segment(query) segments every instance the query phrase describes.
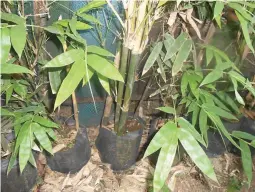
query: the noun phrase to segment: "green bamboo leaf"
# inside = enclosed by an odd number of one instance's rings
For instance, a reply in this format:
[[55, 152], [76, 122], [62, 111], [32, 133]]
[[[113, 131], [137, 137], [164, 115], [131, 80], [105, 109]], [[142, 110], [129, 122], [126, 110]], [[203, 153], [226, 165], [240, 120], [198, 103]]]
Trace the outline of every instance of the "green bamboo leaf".
[[24, 25], [26, 21], [25, 20], [23, 17], [13, 14], [9, 13], [0, 12], [1, 16], [1, 20], [3, 20], [18, 24], [22, 24]]
[[231, 78], [231, 80], [233, 84], [235, 92], [235, 95], [237, 100], [241, 105], [245, 105], [245, 103], [243, 99], [240, 95], [237, 90], [238, 87], [237, 82], [235, 79]]
[[0, 108], [0, 115], [3, 116], [15, 116], [13, 112], [10, 111], [1, 107]]
[[15, 153], [16, 152], [12, 152], [8, 165], [7, 172], [7, 176], [11, 170], [14, 166], [17, 158], [17, 152]]
[[231, 3], [227, 3], [229, 4], [227, 5], [235, 10], [235, 12], [237, 12], [242, 15], [242, 17], [246, 19], [246, 20], [253, 21], [253, 18], [249, 13], [245, 7], [239, 4], [234, 2], [230, 2]]
[[[85, 30], [92, 29], [93, 27], [85, 23], [78, 21], [77, 21], [75, 25], [77, 31], [78, 30]], [[54, 23], [54, 25], [60, 25], [64, 27], [68, 27], [69, 25], [69, 20], [67, 19], [62, 19], [64, 20], [59, 20]]]
[[236, 73], [238, 72], [232, 70], [232, 72], [231, 70], [228, 74], [230, 75], [231, 79], [235, 79], [244, 86], [245, 86], [246, 90], [247, 88], [255, 97], [255, 89], [250, 82], [243, 77], [240, 73]]
[[206, 60], [207, 64], [206, 62], [207, 66], [208, 66], [212, 60], [213, 58], [213, 53], [211, 49], [206, 49]]
[[218, 115], [207, 111], [206, 112], [208, 116], [218, 129], [218, 130], [222, 132], [225, 137], [236, 147], [239, 149], [241, 148], [237, 145], [237, 144], [233, 139], [229, 133], [226, 129]]
[[178, 139], [177, 135], [178, 131], [178, 129], [175, 125], [175, 129], [174, 127], [171, 132], [171, 136], [169, 138], [168, 142], [163, 145], [160, 151], [160, 153], [157, 162], [154, 174], [153, 185], [154, 191], [158, 191], [163, 187], [166, 180], [168, 176], [175, 158], [177, 146], [178, 146]]
[[0, 44], [1, 50], [0, 58], [1, 64], [5, 63], [7, 60], [8, 59], [11, 46], [10, 33], [9, 28], [5, 27], [7, 28], [1, 28], [1, 40]]
[[30, 121], [33, 117], [34, 116], [30, 114], [26, 114], [22, 116], [20, 115], [22, 114], [16, 115], [15, 113], [16, 118], [14, 123], [14, 127], [15, 125], [19, 125], [25, 122]]
[[31, 128], [31, 123], [30, 121], [26, 121], [22, 126], [20, 129], [16, 139], [14, 152], [15, 154], [18, 150], [20, 146], [20, 145], [25, 138], [30, 134]]
[[51, 86], [51, 90], [53, 94], [56, 94], [60, 87], [61, 83], [61, 75], [60, 77], [61, 71], [63, 69], [59, 68], [49, 68], [48, 70], [50, 86]]
[[30, 155], [30, 156], [28, 160], [36, 169], [37, 167], [36, 162], [34, 158], [34, 156], [31, 150]]
[[165, 39], [163, 43], [164, 43], [164, 46], [166, 50], [173, 45], [174, 41], [175, 41], [174, 37], [173, 37], [168, 33], [167, 33], [164, 35]]
[[[189, 83], [190, 89], [192, 93], [196, 98], [198, 101], [199, 99], [200, 91], [198, 82], [193, 79], [189, 78]], [[189, 77], [193, 77], [195, 76], [191, 76]]]
[[237, 113], [235, 114], [239, 114], [240, 112], [240, 111], [234, 100], [225, 92], [221, 91], [220, 92], [216, 92], [217, 98], [218, 96], [220, 100], [225, 103]]
[[221, 15], [219, 15], [214, 18], [215, 19], [217, 24], [218, 24], [218, 25], [221, 30]]
[[157, 58], [158, 58], [163, 46], [163, 43], [162, 42], [158, 42], [153, 49], [150, 54], [144, 66], [142, 74], [143, 76], [148, 70], [149, 72], [149, 70], [155, 62]]
[[21, 58], [22, 53], [24, 49], [26, 42], [26, 29], [25, 25], [21, 24], [22, 25], [17, 25], [11, 28], [10, 33], [12, 45], [17, 54], [18, 54], [19, 58]]
[[251, 134], [245, 132], [239, 131], [233, 131], [232, 134], [233, 136], [244, 139], [251, 140], [255, 140], [255, 136]]
[[102, 48], [97, 46], [92, 45], [87, 47], [87, 51], [88, 53], [92, 53], [103, 56], [110, 57], [115, 57], [112, 53]]
[[62, 27], [58, 25], [54, 25], [46, 27], [43, 29], [51, 33], [56, 34], [63, 35], [64, 33], [64, 31]]
[[195, 101], [192, 101], [189, 106], [187, 113], [193, 112], [195, 109], [196, 105], [197, 105]]
[[95, 71], [88, 66], [87, 69], [88, 74], [87, 72], [86, 75], [83, 77], [83, 81], [82, 86], [86, 85], [86, 83], [88, 83], [92, 76], [93, 76], [94, 72]]
[[214, 70], [207, 75], [204, 79], [200, 85], [200, 87], [206, 84], [209, 84], [214, 82], [219, 79], [223, 77], [223, 71], [217, 70], [216, 69]]
[[255, 3], [253, 2], [239, 1], [241, 2], [237, 2], [239, 3], [247, 6], [253, 8], [255, 8]]
[[155, 60], [157, 60], [157, 63], [159, 67], [159, 72], [161, 76], [165, 83], [166, 81], [166, 74], [164, 68], [163, 63], [160, 57], [159, 57]]
[[90, 2], [81, 8], [76, 11], [78, 14], [87, 12], [93, 9], [96, 9], [101, 7], [106, 4], [106, 1], [104, 0], [94, 0]]
[[119, 81], [124, 82], [123, 78], [116, 67], [106, 59], [97, 55], [93, 54], [89, 54], [87, 58], [88, 65], [95, 70], [95, 71], [108, 78], [111, 79]]
[[101, 24], [101, 22], [99, 20], [92, 16], [93, 15], [82, 13], [84, 14], [78, 14], [78, 16], [87, 21], [93, 23], [102, 25]]
[[33, 119], [33, 121], [38, 123], [46, 127], [51, 128], [59, 128], [59, 125], [48, 119], [47, 118], [36, 115], [35, 115]]
[[97, 74], [98, 78], [102, 86], [109, 95], [111, 95], [109, 82], [108, 78], [107, 78], [102, 75], [98, 73]]
[[55, 142], [57, 138], [54, 131], [52, 130], [54, 129], [48, 128], [46, 130], [45, 128], [45, 132], [50, 136], [48, 137], [52, 138]]
[[44, 64], [43, 68], [54, 68], [61, 67], [74, 63], [74, 62], [83, 58], [84, 58], [84, 51], [83, 51], [80, 49], [74, 49], [67, 51], [57, 56], [50, 61], [45, 65]]
[[228, 107], [216, 97], [208, 92], [204, 90], [202, 90], [201, 93], [207, 97], [210, 97], [217, 106], [229, 112], [230, 111]]
[[34, 75], [34, 73], [25, 67], [15, 64], [1, 64], [0, 67], [0, 72], [1, 72], [0, 74], [8, 74], [23, 73], [28, 73], [32, 75]]
[[66, 32], [65, 34], [73, 40], [76, 41], [81, 44], [85, 47], [86, 45], [86, 40], [82, 38], [79, 34], [78, 32], [76, 35], [76, 36], [70, 33]]
[[186, 130], [198, 141], [203, 145], [206, 146], [206, 144], [200, 134], [196, 131], [195, 127], [191, 124], [185, 119], [181, 117], [177, 119], [178, 124], [181, 128]]
[[70, 21], [69, 19], [69, 21], [68, 24], [70, 28], [72, 33], [74, 34], [72, 35], [78, 36], [78, 34], [76, 30], [77, 30], [76, 26], [77, 22], [77, 18], [75, 14]]
[[44, 128], [38, 124], [36, 123], [32, 123], [33, 132], [36, 138], [42, 147], [50, 153], [53, 154], [52, 150], [52, 146], [47, 134], [46, 133]]
[[187, 92], [189, 80], [189, 77], [187, 73], [185, 71], [182, 76], [181, 85], [181, 90], [182, 96], [185, 96]]
[[31, 152], [30, 134], [29, 132], [22, 141], [19, 148], [19, 162], [20, 172], [22, 173], [29, 159]]
[[167, 47], [166, 49], [167, 51], [165, 57], [163, 61], [164, 63], [167, 59], [168, 60], [173, 57], [182, 46], [187, 39], [187, 34], [185, 33], [181, 33], [176, 39], [172, 45], [171, 47]]
[[12, 95], [14, 88], [14, 86], [12, 85], [9, 87], [8, 88], [6, 91], [6, 105], [7, 105]]
[[208, 132], [207, 121], [208, 118], [206, 112], [202, 109], [200, 110], [199, 119], [199, 124], [200, 130], [202, 134], [202, 135], [205, 140], [206, 145], [208, 146], [208, 137], [207, 130]]
[[37, 106], [31, 106], [25, 107], [21, 109], [14, 111], [17, 113], [26, 113], [31, 112], [38, 113], [45, 112], [45, 111], [44, 107], [36, 105]]
[[255, 140], [254, 140], [249, 144], [255, 148]]
[[174, 108], [172, 107], [158, 107], [160, 108], [155, 108], [166, 113], [173, 114], [175, 114], [176, 113]]
[[209, 112], [211, 112], [217, 115], [225, 118], [234, 120], [238, 120], [235, 116], [228, 112], [214, 105], [209, 104], [205, 103], [202, 106], [203, 109]]
[[176, 74], [180, 71], [181, 71], [183, 64], [187, 59], [189, 55], [192, 48], [192, 40], [186, 40], [181, 47], [180, 50], [177, 55], [172, 68], [172, 76], [178, 75]]
[[[171, 64], [170, 60], [166, 60], [166, 61], [162, 62], [169, 67], [171, 68], [172, 66], [172, 62]], [[160, 53], [160, 57], [162, 61], [163, 61], [164, 57], [165, 59], [165, 54], [162, 50]]]
[[219, 58], [218, 54], [214, 54], [216, 55], [215, 59], [216, 57], [216, 62], [217, 64], [215, 69], [218, 70], [219, 70], [223, 71], [232, 67], [234, 65], [232, 63], [228, 61], [227, 62], [223, 62], [222, 59], [220, 64], [217, 60], [218, 56]]
[[240, 22], [243, 33], [246, 43], [253, 53], [255, 52], [252, 43], [249, 33], [248, 23], [242, 15], [238, 13], [240, 12], [236, 11], [235, 12]]
[[179, 131], [178, 137], [182, 145], [192, 160], [201, 171], [206, 175], [213, 180], [217, 182], [217, 179], [213, 169], [213, 167], [210, 161], [205, 153], [196, 140], [191, 134], [191, 133], [186, 130], [181, 128]]
[[192, 114], [192, 125], [195, 126], [196, 126], [196, 125], [198, 118], [200, 110], [200, 107], [197, 105], [195, 105], [195, 108]]
[[248, 144], [241, 140], [239, 140], [241, 151], [241, 155], [243, 168], [246, 176], [247, 176], [249, 184], [251, 183], [252, 179], [252, 161], [251, 152], [249, 147]]
[[19, 83], [15, 82], [14, 87], [14, 91], [23, 98], [25, 98], [27, 94], [27, 87]]
[[215, 3], [214, 10], [214, 18], [217, 18], [215, 17], [221, 16], [222, 13], [224, 8], [224, 3], [220, 1], [216, 1]]
[[143, 158], [144, 158], [159, 150], [164, 144], [165, 143], [169, 142], [169, 137], [174, 130], [175, 130], [176, 126], [173, 122], [169, 121], [161, 128], [160, 129], [153, 138], [146, 150], [146, 151]]
[[57, 94], [54, 106], [54, 110], [55, 109], [63, 103], [75, 90], [84, 76], [86, 76], [86, 70], [84, 62], [85, 61], [81, 59], [81, 60], [76, 61], [72, 66], [70, 70], [65, 78], [62, 83]]

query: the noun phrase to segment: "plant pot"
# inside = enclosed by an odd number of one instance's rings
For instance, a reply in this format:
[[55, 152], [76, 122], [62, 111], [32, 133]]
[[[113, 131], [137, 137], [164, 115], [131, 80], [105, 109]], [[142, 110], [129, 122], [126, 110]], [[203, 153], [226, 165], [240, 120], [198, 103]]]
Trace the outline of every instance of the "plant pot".
[[89, 140], [87, 135], [87, 131], [85, 127], [80, 127], [80, 128], [77, 134], [75, 144], [73, 147], [66, 151], [61, 151], [54, 154], [54, 156], [46, 155], [47, 161], [48, 166], [54, 171], [57, 171], [63, 173], [70, 173], [72, 174], [77, 172], [89, 161], [91, 154], [91, 150]]
[[1, 192], [29, 192], [35, 186], [37, 179], [37, 169], [34, 167], [29, 163], [26, 166], [22, 173], [23, 174], [20, 174], [19, 165], [18, 166], [18, 161], [16, 161], [14, 166], [8, 175], [7, 177], [7, 171], [9, 160], [10, 159], [4, 159], [2, 160], [1, 161]]
[[101, 127], [99, 130], [99, 134], [96, 140], [96, 146], [99, 152], [100, 158], [103, 163], [107, 163], [111, 165], [111, 169], [115, 171], [119, 171], [127, 169], [131, 167], [136, 161], [138, 157], [140, 144], [144, 126], [144, 122], [141, 119], [137, 118], [129, 117], [126, 126], [134, 125], [135, 126], [131, 127], [136, 129], [135, 131], [131, 131], [124, 135], [125, 136], [120, 136], [116, 135], [116, 133], [108, 129]]

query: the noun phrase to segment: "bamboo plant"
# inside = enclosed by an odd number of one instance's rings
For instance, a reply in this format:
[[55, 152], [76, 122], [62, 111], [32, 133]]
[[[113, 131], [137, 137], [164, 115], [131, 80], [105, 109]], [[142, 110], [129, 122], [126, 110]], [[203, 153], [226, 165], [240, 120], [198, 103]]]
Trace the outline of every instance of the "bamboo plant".
[[159, 18], [163, 8], [165, 1], [153, 1], [149, 0], [135, 1], [131, 0], [125, 1], [123, 0], [122, 2], [124, 9], [124, 22], [112, 5], [109, 0], [106, 0], [109, 6], [117, 17], [119, 21], [122, 26], [123, 32], [123, 37], [121, 45], [120, 60], [118, 64], [120, 73], [123, 76], [124, 82], [119, 82], [117, 86], [115, 117], [115, 123], [114, 130], [118, 135], [122, 135], [126, 133], [125, 124], [127, 119], [130, 106], [131, 97], [133, 89], [136, 76], [136, 70], [141, 58], [141, 55], [145, 49], [148, 43], [148, 36], [154, 22]]

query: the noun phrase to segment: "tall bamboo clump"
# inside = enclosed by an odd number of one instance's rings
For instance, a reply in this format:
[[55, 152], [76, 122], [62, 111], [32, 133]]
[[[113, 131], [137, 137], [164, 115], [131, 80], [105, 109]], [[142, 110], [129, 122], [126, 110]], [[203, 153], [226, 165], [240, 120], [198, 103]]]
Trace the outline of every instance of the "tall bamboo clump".
[[134, 0], [122, 0], [123, 5], [125, 12], [125, 21], [123, 22], [120, 17], [114, 9], [109, 0], [106, 0], [108, 4], [113, 11], [116, 15], [120, 22], [123, 28], [123, 40], [121, 48], [120, 61], [119, 66], [119, 70], [123, 77], [125, 81], [124, 83], [120, 82], [118, 83], [117, 88], [115, 119], [115, 131], [118, 135], [122, 135], [126, 133], [125, 126], [126, 120], [127, 120], [133, 86], [134, 86], [135, 76], [136, 70], [139, 63], [140, 59], [142, 53], [146, 47], [148, 42], [148, 36], [154, 22], [156, 20], [160, 17], [160, 13], [162, 12], [162, 6], [167, 1], [157, 0], [142, 0], [138, 1]]

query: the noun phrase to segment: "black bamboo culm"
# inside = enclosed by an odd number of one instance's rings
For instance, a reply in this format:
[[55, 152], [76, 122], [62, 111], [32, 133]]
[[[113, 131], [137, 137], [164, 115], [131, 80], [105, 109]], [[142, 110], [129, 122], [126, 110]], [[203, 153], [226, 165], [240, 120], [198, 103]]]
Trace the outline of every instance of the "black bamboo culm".
[[126, 120], [127, 120], [130, 103], [132, 92], [134, 85], [135, 78], [136, 68], [140, 59], [140, 55], [131, 53], [131, 55], [129, 67], [125, 89], [125, 93], [123, 103], [121, 112], [119, 120], [119, 126], [117, 134], [120, 135], [122, 135], [126, 133], [125, 126]]
[[[119, 122], [121, 107], [123, 99], [124, 91], [124, 84], [123, 82], [119, 82], [118, 84], [117, 95], [117, 101], [115, 115], [115, 124], [114, 128], [117, 133], [119, 132]], [[121, 58], [120, 63], [119, 70], [124, 80], [125, 82], [126, 80], [126, 76], [127, 66], [129, 54], [129, 49], [123, 45], [121, 53]]]

